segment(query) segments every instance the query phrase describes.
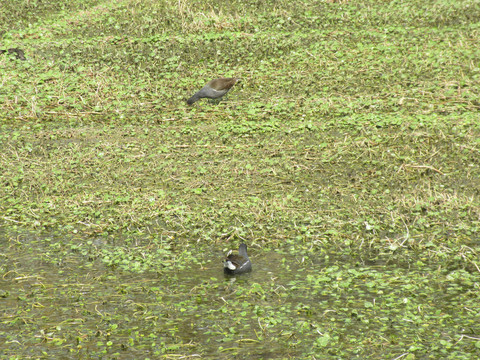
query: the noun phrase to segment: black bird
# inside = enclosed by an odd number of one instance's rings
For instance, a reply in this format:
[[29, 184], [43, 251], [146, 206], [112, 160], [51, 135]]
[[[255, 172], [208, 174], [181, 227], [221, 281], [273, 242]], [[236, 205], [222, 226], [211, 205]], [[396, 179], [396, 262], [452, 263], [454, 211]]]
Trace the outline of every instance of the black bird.
[[229, 253], [224, 263], [224, 270], [225, 274], [231, 275], [235, 275], [244, 273], [252, 271], [252, 265], [250, 260], [247, 254], [247, 248], [246, 244], [242, 243], [239, 248], [239, 252], [238, 255]]
[[219, 78], [210, 81], [201, 89], [197, 92], [190, 98], [187, 101], [188, 104], [191, 105], [197, 101], [202, 98], [218, 99], [225, 95], [235, 84], [240, 78]]
[[18, 48], [10, 48], [7, 50], [0, 50], [0, 54], [8, 53], [10, 55], [14, 55], [17, 59], [25, 61], [26, 59], [25, 55], [23, 50]]

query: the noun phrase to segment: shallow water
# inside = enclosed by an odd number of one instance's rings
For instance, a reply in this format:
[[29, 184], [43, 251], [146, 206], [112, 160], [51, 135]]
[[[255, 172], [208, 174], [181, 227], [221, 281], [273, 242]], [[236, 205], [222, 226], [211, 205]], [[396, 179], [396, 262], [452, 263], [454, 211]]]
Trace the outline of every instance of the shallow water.
[[[328, 254], [289, 255], [287, 248], [270, 251], [252, 248], [250, 254], [254, 268], [251, 273], [233, 277], [223, 276], [223, 252], [217, 249], [206, 249], [200, 255], [200, 265], [165, 271], [149, 271], [139, 274], [121, 270], [117, 267], [105, 267], [99, 259], [91, 259], [75, 251], [65, 252], [61, 260], [50, 261], [59, 254], [53, 251], [55, 240], [21, 236], [15, 238], [5, 236], [0, 239], [2, 276], [0, 282], [3, 328], [0, 333], [6, 340], [0, 347], [5, 355], [38, 356], [104, 356], [127, 359], [158, 356], [250, 359], [255, 358], [300, 358], [349, 356], [355, 358], [390, 356], [410, 351], [413, 342], [422, 344], [417, 353], [433, 346], [439, 339], [454, 338], [463, 334], [473, 337], [480, 329], [476, 317], [479, 309], [478, 292], [474, 287], [480, 276], [461, 269], [449, 270], [422, 265], [414, 262], [398, 266], [391, 260], [366, 256], [353, 258]], [[456, 343], [457, 350], [464, 350], [472, 344], [472, 340]]]

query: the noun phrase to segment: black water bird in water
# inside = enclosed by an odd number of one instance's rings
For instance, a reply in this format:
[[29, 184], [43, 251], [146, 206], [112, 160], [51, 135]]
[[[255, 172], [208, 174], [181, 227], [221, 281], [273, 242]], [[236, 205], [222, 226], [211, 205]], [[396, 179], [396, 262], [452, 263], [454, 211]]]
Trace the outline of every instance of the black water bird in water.
[[232, 254], [230, 252], [224, 262], [224, 270], [225, 274], [232, 275], [236, 275], [246, 273], [252, 271], [252, 264], [247, 254], [247, 248], [246, 244], [242, 243], [239, 248], [238, 254]]

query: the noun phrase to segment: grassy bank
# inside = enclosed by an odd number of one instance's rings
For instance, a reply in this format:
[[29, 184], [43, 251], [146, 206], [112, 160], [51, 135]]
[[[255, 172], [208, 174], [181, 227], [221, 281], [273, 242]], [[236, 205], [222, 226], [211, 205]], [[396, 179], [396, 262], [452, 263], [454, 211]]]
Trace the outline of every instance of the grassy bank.
[[[127, 358], [138, 357], [273, 358], [467, 358], [480, 352], [478, 238], [480, 218], [480, 68], [479, 31], [480, 5], [478, 1], [396, 2], [283, 2], [119, 1], [23, 2], [7, 0], [0, 6], [1, 48], [24, 48], [27, 62], [0, 56], [0, 203], [4, 282], [6, 354], [13, 357], [71, 354]], [[257, 264], [252, 279], [231, 284], [220, 280], [222, 253], [244, 241], [248, 243]], [[237, 76], [243, 78], [218, 105], [203, 100], [190, 107], [184, 100], [216, 76]], [[96, 310], [102, 303], [108, 316]], [[82, 315], [71, 317], [76, 308]]]

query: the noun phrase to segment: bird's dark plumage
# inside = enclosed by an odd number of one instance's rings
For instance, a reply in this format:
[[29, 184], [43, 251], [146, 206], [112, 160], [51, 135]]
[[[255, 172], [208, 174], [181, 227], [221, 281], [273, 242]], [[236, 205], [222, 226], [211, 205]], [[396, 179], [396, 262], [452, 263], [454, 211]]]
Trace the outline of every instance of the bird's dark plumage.
[[229, 254], [226, 259], [224, 263], [224, 270], [225, 274], [234, 275], [250, 272], [252, 269], [252, 265], [250, 260], [247, 254], [247, 248], [246, 244], [242, 243], [239, 248], [239, 254]]
[[218, 99], [225, 95], [235, 84], [240, 78], [219, 78], [210, 81], [201, 89], [197, 92], [190, 98], [187, 101], [188, 104], [191, 105], [197, 101], [202, 98]]
[[26, 58], [23, 50], [18, 48], [10, 48], [7, 50], [0, 50], [0, 54], [8, 53], [10, 55], [14, 55], [17, 59], [22, 60], [26, 60]]

